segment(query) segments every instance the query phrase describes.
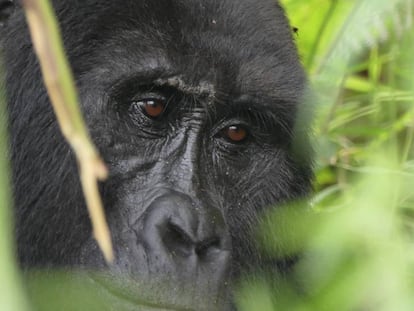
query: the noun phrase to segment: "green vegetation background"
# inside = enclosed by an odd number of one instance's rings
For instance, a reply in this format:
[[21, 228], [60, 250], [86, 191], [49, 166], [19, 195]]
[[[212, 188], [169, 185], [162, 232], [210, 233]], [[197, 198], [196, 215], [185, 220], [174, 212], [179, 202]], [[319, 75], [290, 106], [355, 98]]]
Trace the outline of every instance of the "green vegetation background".
[[[268, 256], [276, 259], [305, 249], [292, 276], [278, 276], [275, 287], [263, 278], [242, 282], [237, 297], [241, 310], [323, 311], [340, 310], [410, 311], [414, 310], [414, 107], [414, 0], [281, 0], [293, 25], [298, 29], [294, 35], [311, 83], [315, 112], [313, 124], [315, 148], [315, 192], [309, 202], [301, 202], [279, 209], [266, 217], [258, 234]], [[11, 234], [9, 188], [7, 184], [6, 143], [3, 99], [0, 109], [0, 310], [26, 310], [25, 294], [21, 289], [13, 258], [14, 251]]]
[[414, 150], [413, 146], [414, 130], [414, 0], [282, 0], [292, 24], [297, 30], [295, 36], [303, 62], [309, 74], [314, 100], [315, 114], [313, 124], [315, 148], [315, 192], [310, 201], [279, 209], [266, 218], [260, 235], [266, 252], [271, 256], [278, 258], [305, 250], [291, 276], [279, 278], [274, 288], [265, 281], [245, 282], [238, 295], [241, 310], [324, 311], [347, 311], [354, 310], [397, 311], [414, 310]]

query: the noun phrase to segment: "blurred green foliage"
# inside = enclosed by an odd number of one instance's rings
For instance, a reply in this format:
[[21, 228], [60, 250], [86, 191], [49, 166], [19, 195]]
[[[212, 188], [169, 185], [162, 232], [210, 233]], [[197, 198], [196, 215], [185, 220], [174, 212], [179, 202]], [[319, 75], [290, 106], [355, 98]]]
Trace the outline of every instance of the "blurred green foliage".
[[303, 62], [308, 72], [313, 92], [316, 99], [314, 128], [316, 153], [315, 192], [310, 203], [300, 203], [280, 208], [266, 217], [259, 234], [267, 253], [276, 259], [303, 251], [300, 259], [291, 276], [285, 277], [270, 285], [265, 280], [243, 283], [240, 288], [238, 299], [242, 310], [313, 310], [317, 311], [330, 310], [374, 310], [395, 311], [414, 310], [414, 143], [414, 0], [282, 0], [292, 24], [298, 30], [295, 36]]
[[15, 260], [13, 241], [12, 235], [13, 229], [11, 213], [11, 201], [9, 181], [9, 174], [7, 146], [7, 137], [6, 133], [7, 127], [5, 108], [4, 92], [2, 86], [2, 81], [0, 75], [0, 281], [0, 311], [12, 311], [16, 310], [21, 311], [27, 310], [27, 303], [23, 294]]

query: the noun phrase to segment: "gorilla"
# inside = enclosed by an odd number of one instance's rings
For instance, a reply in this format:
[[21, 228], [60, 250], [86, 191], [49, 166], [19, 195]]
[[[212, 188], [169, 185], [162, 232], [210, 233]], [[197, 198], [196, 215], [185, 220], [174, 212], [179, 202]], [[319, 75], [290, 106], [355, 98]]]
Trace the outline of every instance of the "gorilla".
[[99, 185], [114, 246], [115, 261], [107, 265], [92, 235], [90, 222], [79, 181], [76, 158], [61, 134], [46, 92], [28, 31], [23, 10], [17, 1], [0, 0], [1, 20], [0, 34], [5, 76], [10, 136], [10, 157], [12, 163], [18, 257], [23, 269], [65, 269], [90, 273], [96, 285], [118, 302], [107, 310], [236, 310], [231, 287], [241, 276], [289, 269], [292, 258], [274, 260], [261, 253], [254, 234], [264, 213], [290, 200], [304, 197], [310, 191], [312, 164], [306, 121], [299, 118], [307, 82], [292, 36], [292, 32], [281, 6], [276, 0], [52, 0], [61, 29], [66, 52], [74, 74], [82, 108], [90, 134], [109, 169], [109, 179]]

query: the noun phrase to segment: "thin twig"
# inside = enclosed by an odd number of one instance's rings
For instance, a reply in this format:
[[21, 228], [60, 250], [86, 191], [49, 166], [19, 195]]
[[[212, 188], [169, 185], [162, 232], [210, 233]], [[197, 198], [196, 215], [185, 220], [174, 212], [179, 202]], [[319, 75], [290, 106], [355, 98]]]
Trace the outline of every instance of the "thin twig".
[[80, 165], [80, 171], [81, 181], [87, 205], [90, 214], [93, 227], [94, 236], [104, 255], [105, 259], [109, 262], [113, 261], [113, 252], [110, 232], [107, 224], [98, 189], [97, 180], [103, 180], [108, 176], [106, 167], [100, 158], [90, 138], [78, 104], [78, 98], [70, 68], [64, 52], [61, 38], [52, 8], [48, 0], [22, 0], [31, 34], [34, 47], [39, 60], [45, 84], [63, 134], [75, 152]]

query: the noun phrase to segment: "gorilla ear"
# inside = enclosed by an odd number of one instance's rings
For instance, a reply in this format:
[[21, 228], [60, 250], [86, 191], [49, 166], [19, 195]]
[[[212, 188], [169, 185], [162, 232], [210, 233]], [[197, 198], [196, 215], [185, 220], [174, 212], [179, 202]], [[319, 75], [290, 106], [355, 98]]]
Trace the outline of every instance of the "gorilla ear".
[[0, 27], [4, 25], [13, 12], [15, 8], [15, 1], [11, 0], [0, 0]]

